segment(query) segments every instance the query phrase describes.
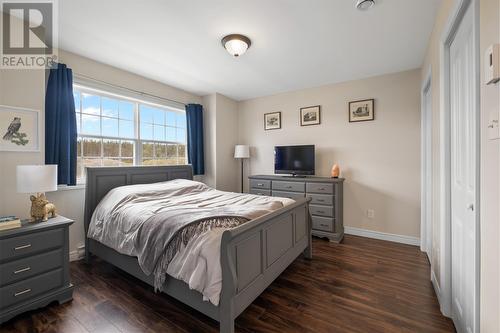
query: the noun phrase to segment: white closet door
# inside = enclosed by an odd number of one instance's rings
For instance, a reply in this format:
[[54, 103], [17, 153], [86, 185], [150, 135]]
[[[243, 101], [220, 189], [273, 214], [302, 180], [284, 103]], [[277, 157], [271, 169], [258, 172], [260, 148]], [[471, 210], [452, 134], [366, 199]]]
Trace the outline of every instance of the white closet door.
[[451, 240], [452, 254], [452, 316], [458, 332], [474, 332], [475, 295], [476, 263], [476, 226], [476, 208], [474, 204], [476, 200], [476, 137], [475, 128], [476, 116], [475, 103], [474, 50], [473, 25], [472, 8], [469, 7], [455, 38], [450, 47], [450, 93], [451, 115], [451, 224], [452, 236]]

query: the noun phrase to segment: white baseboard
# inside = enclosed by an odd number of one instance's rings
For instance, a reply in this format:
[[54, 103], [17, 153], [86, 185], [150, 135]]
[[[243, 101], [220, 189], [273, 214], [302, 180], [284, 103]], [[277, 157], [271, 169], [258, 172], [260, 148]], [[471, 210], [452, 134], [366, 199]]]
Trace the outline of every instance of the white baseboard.
[[431, 281], [435, 292], [438, 299], [439, 304], [441, 304], [441, 292], [439, 284], [437, 278], [433, 269], [431, 267]]
[[85, 255], [85, 251], [73, 250], [75, 251], [70, 251], [69, 256], [69, 258], [70, 262], [75, 261], [81, 260], [83, 259]]
[[400, 243], [417, 246], [420, 246], [420, 238], [408, 236], [392, 234], [375, 231], [364, 229], [352, 227], [345, 226], [344, 229], [345, 234], [347, 234], [359, 236], [376, 239], [394, 242]]

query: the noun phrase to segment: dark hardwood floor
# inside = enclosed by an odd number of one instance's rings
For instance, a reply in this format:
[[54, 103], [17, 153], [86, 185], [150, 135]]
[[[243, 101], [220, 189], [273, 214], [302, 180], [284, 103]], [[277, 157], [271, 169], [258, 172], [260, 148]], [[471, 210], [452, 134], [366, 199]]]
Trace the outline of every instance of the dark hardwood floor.
[[[416, 247], [346, 235], [343, 245], [334, 244], [318, 239], [314, 240], [314, 259], [310, 261], [300, 257], [236, 320], [236, 331], [241, 332], [451, 332], [455, 332], [452, 322], [440, 314], [438, 303], [429, 279], [430, 271], [426, 256]], [[218, 323], [167, 296], [154, 293], [151, 287], [102, 261], [95, 258], [90, 266], [82, 261], [71, 263], [72, 282], [76, 285], [73, 301], [63, 305], [52, 304], [48, 307], [22, 315], [0, 326], [0, 332], [213, 332], [218, 332]]]

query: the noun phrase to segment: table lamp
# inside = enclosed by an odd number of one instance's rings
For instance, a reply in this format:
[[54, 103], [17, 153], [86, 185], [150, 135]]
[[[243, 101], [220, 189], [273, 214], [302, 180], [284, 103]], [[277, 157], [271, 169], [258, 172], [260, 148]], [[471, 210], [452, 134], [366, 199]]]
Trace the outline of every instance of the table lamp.
[[241, 161], [241, 193], [243, 193], [243, 176], [244, 172], [243, 167], [244, 167], [243, 160], [249, 158], [250, 158], [250, 149], [248, 145], [236, 145], [235, 148], [234, 158], [242, 160]]
[[16, 170], [17, 184], [17, 193], [31, 193], [37, 195], [30, 195], [31, 203], [32, 201], [30, 214], [32, 221], [39, 221], [37, 220], [47, 221], [49, 214], [53, 217], [56, 216], [55, 206], [47, 200], [44, 193], [57, 190], [57, 165], [19, 165]]

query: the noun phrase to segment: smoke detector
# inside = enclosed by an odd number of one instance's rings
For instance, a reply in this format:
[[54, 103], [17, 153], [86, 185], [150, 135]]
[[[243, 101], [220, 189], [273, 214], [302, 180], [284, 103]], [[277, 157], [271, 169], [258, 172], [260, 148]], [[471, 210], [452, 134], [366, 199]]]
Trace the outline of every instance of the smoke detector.
[[367, 10], [372, 7], [375, 3], [375, 0], [357, 0], [356, 7], [357, 9], [362, 10]]

